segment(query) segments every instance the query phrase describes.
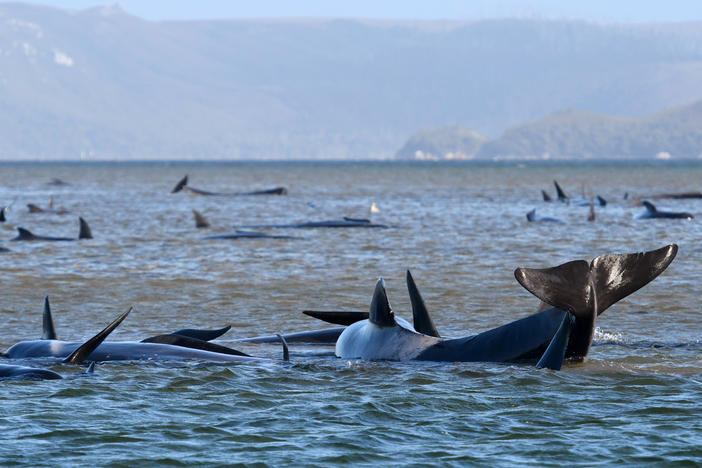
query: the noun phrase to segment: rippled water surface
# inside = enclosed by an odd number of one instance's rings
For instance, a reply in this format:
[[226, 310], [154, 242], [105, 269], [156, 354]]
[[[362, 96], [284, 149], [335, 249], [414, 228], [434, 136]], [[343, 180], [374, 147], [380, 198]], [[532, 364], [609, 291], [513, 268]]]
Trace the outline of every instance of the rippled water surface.
[[[517, 266], [544, 267], [607, 253], [649, 250], [675, 241], [681, 249], [664, 275], [609, 309], [599, 319], [593, 347], [585, 363], [567, 363], [559, 373], [515, 364], [350, 362], [334, 358], [332, 347], [291, 345], [291, 362], [260, 365], [216, 365], [192, 363], [101, 363], [93, 376], [79, 376], [84, 368], [59, 364], [51, 368], [71, 378], [58, 381], [0, 381], [0, 464], [34, 466], [47, 464], [121, 466], [266, 464], [270, 465], [399, 464], [483, 465], [693, 465], [702, 461], [702, 349], [700, 328], [702, 200], [657, 200], [660, 209], [692, 212], [695, 220], [635, 220], [644, 209], [632, 205], [622, 197], [702, 190], [702, 162], [670, 164], [551, 163], [439, 164], [360, 163], [110, 164], [0, 164], [0, 205], [13, 204], [0, 228], [0, 246], [11, 250], [0, 254], [0, 348], [41, 336], [42, 298], [50, 295], [58, 337], [77, 341], [89, 338], [132, 304], [137, 308], [109, 339], [134, 340], [183, 328], [234, 327], [218, 342], [229, 346], [236, 337], [324, 328], [300, 312], [305, 309], [367, 310], [376, 278], [384, 276], [395, 313], [410, 318], [403, 272], [411, 269], [441, 334], [452, 337], [469, 335], [532, 313], [539, 302], [516, 283], [512, 272]], [[203, 240], [204, 235], [233, 232], [236, 225], [299, 222], [343, 217], [368, 217], [392, 228], [281, 230], [303, 239]], [[220, 198], [168, 193], [186, 172], [193, 187], [223, 192], [287, 186], [287, 196]], [[540, 188], [553, 193], [554, 178], [573, 196], [600, 194], [610, 202], [588, 223], [588, 208], [541, 201]], [[20, 225], [37, 234], [78, 237], [78, 215], [89, 221], [94, 240], [54, 243], [9, 242]], [[47, 205], [50, 197], [70, 214], [29, 214], [25, 204]], [[281, 357], [279, 345], [236, 346], [256, 356]], [[526, 223], [525, 213], [533, 208], [566, 223]], [[196, 229], [191, 209], [202, 211], [213, 225], [209, 230]], [[72, 184], [62, 187], [46, 185], [54, 176]], [[372, 201], [380, 212], [369, 215]]]

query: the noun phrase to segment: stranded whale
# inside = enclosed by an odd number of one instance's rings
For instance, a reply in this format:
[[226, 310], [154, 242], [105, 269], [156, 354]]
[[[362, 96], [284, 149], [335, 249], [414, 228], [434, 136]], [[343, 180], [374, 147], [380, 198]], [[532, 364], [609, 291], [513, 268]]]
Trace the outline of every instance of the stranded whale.
[[172, 193], [176, 193], [182, 190], [186, 191], [192, 195], [213, 196], [221, 196], [225, 197], [230, 196], [243, 196], [266, 195], [283, 195], [287, 194], [287, 190], [283, 187], [278, 187], [271, 189], [247, 192], [236, 192], [226, 193], [212, 192], [194, 188], [187, 185], [188, 181], [188, 177], [187, 175], [178, 182], [171, 192]]
[[36, 235], [24, 228], [18, 227], [18, 235], [14, 238], [10, 239], [10, 241], [73, 241], [83, 239], [93, 239], [90, 228], [85, 220], [81, 216], [79, 219], [80, 227], [78, 239], [73, 238]]
[[328, 220], [286, 224], [252, 225], [246, 225], [240, 227], [251, 229], [265, 229], [292, 228], [296, 229], [313, 228], [388, 228], [388, 226], [383, 224], [372, 223], [369, 219], [359, 218], [344, 217], [339, 220]]
[[[517, 268], [514, 275], [522, 286], [552, 307], [543, 311], [474, 336], [450, 340], [424, 334], [412, 329], [406, 322], [396, 319], [389, 304], [382, 279], [377, 282], [369, 312], [369, 318], [350, 325], [342, 333], [336, 343], [336, 355], [345, 359], [389, 360], [475, 361], [508, 362], [536, 361], [538, 367], [559, 368], [564, 358], [583, 359], [588, 353], [594, 333], [596, 317], [614, 303], [641, 288], [665, 270], [677, 253], [677, 246], [673, 244], [660, 249], [643, 253], [606, 255], [595, 258], [590, 264], [582, 260], [570, 262], [548, 269]], [[412, 299], [413, 310], [417, 300]], [[413, 281], [408, 274], [408, 284]]]
[[[85, 355], [85, 347], [79, 343], [57, 340], [48, 306], [48, 300], [45, 300], [44, 316], [43, 321], [44, 326], [43, 339], [19, 342], [11, 347], [4, 353], [5, 357], [16, 359], [33, 358], [57, 358], [76, 359], [71, 357], [76, 353], [81, 353], [80, 358], [96, 361], [175, 361], [192, 360], [204, 362], [277, 362], [273, 359], [252, 357], [240, 352], [209, 343], [198, 338], [207, 331], [197, 330], [180, 330], [170, 338], [153, 337], [142, 342], [100, 342]], [[110, 325], [114, 329], [130, 312], [132, 308]], [[283, 337], [278, 337], [283, 345], [284, 357], [288, 355], [287, 344]]]
[[642, 204], [646, 207], [646, 211], [638, 216], [637, 215], [637, 219], [651, 219], [658, 218], [681, 219], [686, 219], [688, 220], [693, 219], [693, 215], [689, 213], [683, 212], [677, 212], [659, 211], [653, 204], [648, 201], [642, 201]]

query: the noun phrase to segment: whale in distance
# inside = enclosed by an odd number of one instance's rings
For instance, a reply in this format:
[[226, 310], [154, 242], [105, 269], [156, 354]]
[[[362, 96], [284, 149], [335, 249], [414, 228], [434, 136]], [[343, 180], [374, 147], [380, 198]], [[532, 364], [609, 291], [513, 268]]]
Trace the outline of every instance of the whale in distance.
[[694, 218], [692, 214], [685, 212], [674, 212], [664, 211], [658, 210], [651, 202], [643, 200], [642, 203], [645, 207], [646, 211], [638, 216], [637, 215], [637, 219], [653, 219], [657, 218], [678, 219], [685, 219], [690, 220]]
[[527, 213], [526, 217], [528, 222], [543, 222], [550, 223], [548, 222], [555, 223], [563, 223], [563, 221], [559, 219], [551, 217], [538, 217], [536, 214], [536, 209], [533, 209]]
[[188, 186], [188, 176], [186, 175], [180, 180], [172, 190], [171, 193], [176, 193], [181, 191], [185, 191], [192, 195], [211, 196], [220, 196], [224, 197], [235, 196], [245, 196], [268, 195], [283, 195], [287, 194], [287, 189], [283, 187], [274, 187], [276, 188], [247, 192], [232, 192], [228, 193], [214, 192], [203, 190]]
[[38, 235], [33, 234], [32, 232], [22, 227], [18, 227], [18, 235], [14, 238], [10, 239], [10, 241], [72, 241], [84, 239], [91, 239], [93, 238], [91, 230], [86, 221], [81, 217], [79, 217], [79, 222], [80, 226], [78, 238], [58, 237]]

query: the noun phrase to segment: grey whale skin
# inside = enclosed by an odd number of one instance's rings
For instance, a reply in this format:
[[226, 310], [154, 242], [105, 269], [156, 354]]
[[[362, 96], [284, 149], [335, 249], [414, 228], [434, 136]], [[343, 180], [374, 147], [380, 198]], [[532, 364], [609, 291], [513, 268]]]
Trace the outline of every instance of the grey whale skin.
[[176, 193], [182, 190], [184, 190], [193, 195], [212, 196], [232, 197], [239, 196], [273, 195], [287, 195], [287, 190], [283, 187], [278, 187], [271, 189], [247, 192], [233, 192], [229, 193], [211, 192], [187, 186], [188, 181], [188, 177], [186, 174], [176, 185], [170, 193]]
[[[592, 342], [597, 316], [613, 304], [644, 286], [665, 270], [677, 255], [677, 246], [672, 244], [659, 249], [641, 253], [604, 255], [597, 257], [589, 264], [583, 260], [568, 262], [553, 268], [541, 269], [517, 268], [514, 276], [520, 284], [552, 308], [474, 336], [449, 340], [416, 331], [406, 322], [396, 319], [390, 307], [382, 279], [377, 282], [370, 308], [369, 318], [350, 325], [340, 335], [336, 343], [336, 356], [348, 359], [376, 359], [407, 360], [516, 362], [537, 360], [537, 367], [559, 368], [564, 358], [582, 360], [588, 353]], [[407, 280], [414, 315], [429, 315], [408, 271]]]
[[14, 365], [10, 365], [0, 364], [0, 379], [44, 380], [55, 380], [64, 378], [59, 374], [47, 369]]

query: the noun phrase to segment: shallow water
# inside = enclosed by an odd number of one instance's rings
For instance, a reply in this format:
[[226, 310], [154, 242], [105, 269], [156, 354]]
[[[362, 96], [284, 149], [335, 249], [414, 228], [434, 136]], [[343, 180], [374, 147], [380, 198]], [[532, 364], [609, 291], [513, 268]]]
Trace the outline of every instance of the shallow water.
[[[325, 327], [300, 313], [304, 309], [367, 309], [377, 276], [384, 276], [393, 308], [401, 316], [410, 317], [403, 272], [410, 267], [441, 335], [455, 337], [475, 333], [534, 312], [539, 302], [519, 286], [512, 275], [516, 266], [543, 267], [613, 252], [634, 252], [678, 243], [678, 257], [661, 277], [601, 315], [593, 347], [585, 363], [567, 363], [559, 373], [526, 366], [489, 364], [350, 362], [334, 358], [331, 347], [291, 346], [291, 364], [209, 365], [193, 363], [99, 364], [94, 376], [42, 382], [0, 381], [1, 465], [82, 464], [128, 466], [257, 463], [273, 465], [385, 464], [500, 465], [687, 465], [702, 461], [702, 424], [698, 407], [702, 391], [702, 348], [699, 316], [702, 200], [658, 200], [659, 209], [693, 212], [695, 220], [636, 220], [644, 210], [623, 200], [623, 196], [701, 190], [702, 163], [465, 163], [443, 164], [386, 163], [78, 164], [0, 164], [0, 205], [15, 201], [0, 228], [0, 245], [12, 251], [1, 254], [0, 348], [40, 336], [42, 299], [49, 294], [59, 338], [85, 340], [131, 305], [137, 308], [111, 336], [112, 340], [135, 340], [185, 327], [212, 328], [234, 325], [219, 343], [231, 345], [233, 338]], [[371, 219], [393, 226], [389, 229], [280, 230], [304, 239], [203, 240], [202, 236], [235, 231], [233, 226], [368, 216], [372, 201], [381, 209]], [[541, 202], [540, 188], [553, 193], [554, 178], [573, 196], [600, 194], [609, 201], [592, 224], [586, 220], [588, 208]], [[241, 191], [287, 186], [287, 196], [220, 198], [168, 193], [186, 172], [192, 186], [214, 191]], [[21, 225], [37, 234], [77, 237], [79, 215], [89, 221], [94, 240], [60, 243], [7, 242]], [[26, 203], [46, 206], [50, 197], [70, 214], [28, 214]], [[236, 345], [251, 354], [280, 358], [279, 345]], [[567, 223], [526, 223], [525, 213], [532, 209]], [[206, 230], [195, 229], [191, 209], [202, 211], [214, 226]], [[58, 365], [51, 368], [69, 376], [83, 371], [76, 366]], [[46, 185], [53, 176], [72, 183], [64, 188]]]

